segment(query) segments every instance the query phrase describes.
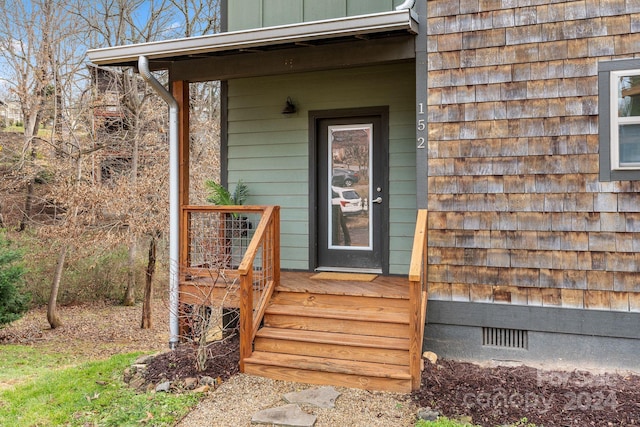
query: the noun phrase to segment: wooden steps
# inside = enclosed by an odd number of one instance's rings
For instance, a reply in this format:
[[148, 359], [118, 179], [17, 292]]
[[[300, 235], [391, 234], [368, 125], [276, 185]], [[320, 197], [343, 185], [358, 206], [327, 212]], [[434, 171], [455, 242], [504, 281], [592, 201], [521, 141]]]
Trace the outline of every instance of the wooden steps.
[[409, 368], [409, 300], [402, 297], [402, 292], [394, 292], [392, 298], [387, 298], [372, 292], [362, 292], [362, 283], [343, 282], [333, 286], [324, 286], [315, 292], [310, 292], [308, 283], [303, 290], [290, 286], [278, 287], [266, 311], [262, 328], [256, 335], [253, 354], [243, 362], [246, 373], [272, 378], [306, 383], [336, 385], [374, 390], [381, 390], [407, 393], [411, 391], [411, 378]]

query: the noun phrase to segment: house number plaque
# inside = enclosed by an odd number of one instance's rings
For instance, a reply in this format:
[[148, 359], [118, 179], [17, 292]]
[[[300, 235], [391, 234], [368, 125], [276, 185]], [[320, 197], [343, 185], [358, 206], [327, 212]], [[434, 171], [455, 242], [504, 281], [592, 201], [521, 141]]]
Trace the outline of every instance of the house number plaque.
[[425, 137], [420, 135], [424, 133], [426, 129], [426, 120], [427, 119], [423, 118], [425, 114], [424, 109], [424, 104], [419, 102], [418, 107], [418, 112], [417, 129], [419, 133], [417, 139], [417, 148], [422, 149], [426, 148], [426, 141]]

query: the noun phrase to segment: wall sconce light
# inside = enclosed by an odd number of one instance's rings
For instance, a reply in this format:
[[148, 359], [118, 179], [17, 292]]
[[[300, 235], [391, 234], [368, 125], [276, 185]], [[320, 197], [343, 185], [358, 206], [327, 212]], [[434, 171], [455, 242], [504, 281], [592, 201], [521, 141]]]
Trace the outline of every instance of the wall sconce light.
[[293, 114], [297, 112], [297, 109], [290, 97], [287, 97], [286, 103], [281, 113], [284, 115], [289, 115]]

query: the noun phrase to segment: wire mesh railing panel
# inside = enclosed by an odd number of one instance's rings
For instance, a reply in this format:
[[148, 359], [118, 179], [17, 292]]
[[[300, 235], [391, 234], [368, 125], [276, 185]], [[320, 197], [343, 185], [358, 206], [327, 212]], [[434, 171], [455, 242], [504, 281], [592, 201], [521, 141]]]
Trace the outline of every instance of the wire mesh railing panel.
[[[251, 354], [253, 340], [265, 311], [269, 298], [279, 279], [279, 206], [226, 207], [214, 206], [188, 206], [183, 209], [181, 260], [181, 289], [190, 291], [189, 301], [180, 301], [195, 308], [190, 313], [203, 312], [198, 306], [221, 304], [223, 315], [237, 312], [239, 321], [241, 362]], [[223, 332], [227, 323], [223, 317], [221, 323]]]
[[260, 213], [247, 212], [209, 211], [193, 211], [188, 213], [187, 224], [187, 242], [186, 267], [209, 269], [237, 269], [242, 261], [248, 246], [255, 232], [255, 227], [260, 219]]

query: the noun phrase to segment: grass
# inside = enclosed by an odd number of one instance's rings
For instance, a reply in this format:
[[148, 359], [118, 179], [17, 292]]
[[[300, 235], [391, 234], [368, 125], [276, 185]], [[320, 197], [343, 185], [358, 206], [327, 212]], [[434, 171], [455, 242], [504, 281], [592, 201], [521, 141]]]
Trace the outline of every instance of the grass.
[[[415, 427], [477, 427], [475, 425], [455, 420], [450, 419], [446, 417], [440, 417], [435, 421], [431, 421], [419, 420], [415, 425]], [[508, 425], [511, 427], [537, 427], [533, 424], [529, 423], [528, 422], [527, 418], [523, 418], [514, 424]]]
[[435, 421], [431, 421], [419, 420], [415, 425], [415, 427], [473, 427], [473, 424], [466, 423], [459, 421], [450, 419], [446, 417], [440, 417]]
[[77, 363], [74, 357], [65, 353], [60, 353], [54, 350], [50, 351], [45, 351], [41, 348], [35, 348], [30, 346], [8, 345], [3, 345], [0, 354], [0, 390], [2, 390], [2, 384], [19, 384], [41, 375], [49, 370], [72, 364]]
[[[6, 132], [10, 132], [24, 134], [24, 126], [20, 126], [12, 125], [4, 128], [2, 131]], [[47, 137], [51, 135], [51, 129], [49, 128], [42, 128], [42, 127], [38, 129], [38, 136], [45, 137]]]
[[[83, 363], [77, 366], [55, 369], [56, 364], [68, 362], [67, 356], [46, 355], [40, 360], [35, 358], [35, 354], [20, 346], [2, 346], [2, 377], [7, 378], [22, 374], [21, 369], [30, 380], [21, 382], [11, 388], [0, 391], [0, 426], [55, 426], [59, 425], [80, 426], [89, 425], [112, 426], [141, 425], [167, 426], [172, 425], [186, 414], [199, 400], [201, 396], [194, 394], [137, 394], [122, 381], [122, 373], [135, 359], [137, 354], [116, 355], [106, 360]], [[22, 355], [27, 356], [23, 362], [18, 358]]]

